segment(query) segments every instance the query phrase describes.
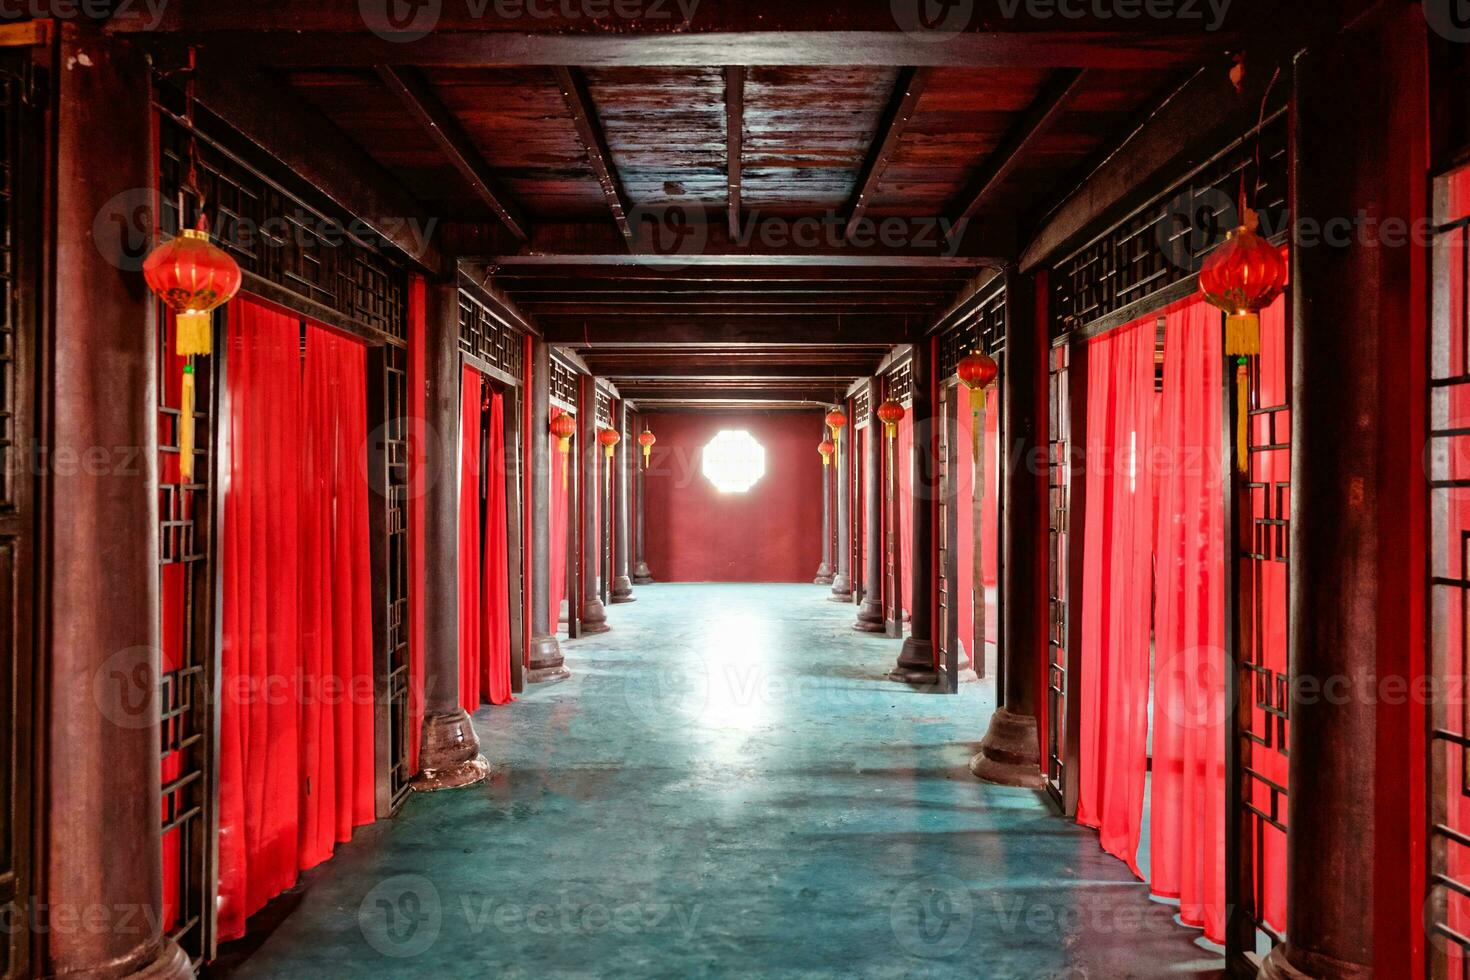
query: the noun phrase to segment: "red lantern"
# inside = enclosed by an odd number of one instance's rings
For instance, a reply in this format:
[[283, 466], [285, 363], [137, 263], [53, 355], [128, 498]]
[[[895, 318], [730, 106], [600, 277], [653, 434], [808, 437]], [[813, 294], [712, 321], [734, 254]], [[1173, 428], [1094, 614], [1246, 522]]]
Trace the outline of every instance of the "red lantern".
[[982, 352], [976, 351], [968, 355], [959, 362], [957, 369], [959, 380], [969, 391], [972, 411], [979, 412], [984, 410], [986, 402], [986, 390], [998, 377], [999, 369], [996, 361]]
[[155, 248], [145, 260], [143, 271], [148, 286], [177, 315], [176, 336], [176, 352], [181, 356], [208, 355], [212, 350], [211, 312], [237, 295], [242, 283], [242, 271], [230, 255], [210, 242], [205, 222], [202, 217], [198, 230], [184, 230], [181, 235]]
[[143, 270], [146, 284], [175, 314], [175, 350], [178, 355], [191, 359], [184, 369], [181, 384], [178, 441], [181, 481], [186, 484], [193, 481], [195, 457], [195, 373], [192, 357], [212, 353], [212, 311], [235, 297], [242, 284], [242, 271], [230, 255], [210, 242], [205, 219], [201, 216], [198, 229], [189, 230], [154, 249], [145, 260]]
[[848, 424], [848, 418], [844, 412], [839, 408], [835, 408], [825, 416], [825, 421], [832, 433], [834, 442], [840, 442], [840, 438], [841, 430]]
[[643, 450], [646, 470], [650, 464], [651, 456], [651, 450], [657, 441], [657, 437], [645, 427], [645, 431], [639, 437], [638, 441]]
[[829, 439], [822, 441], [819, 445], [819, 452], [822, 456], [824, 466], [830, 466], [832, 461], [833, 456], [836, 450], [836, 446], [834, 442]]
[[1257, 234], [1259, 220], [1255, 210], [1242, 206], [1242, 224], [1232, 232], [1226, 242], [1209, 255], [1200, 273], [1200, 286], [1205, 300], [1227, 313], [1225, 355], [1240, 357], [1260, 354], [1259, 313], [1280, 295], [1286, 285], [1287, 267], [1278, 249]]
[[879, 419], [884, 423], [886, 437], [891, 440], [896, 436], [898, 424], [905, 416], [905, 410], [899, 402], [890, 398], [879, 407], [877, 414]]
[[621, 437], [617, 430], [612, 428], [601, 429], [598, 435], [599, 442], [604, 446], [606, 455], [609, 459], [613, 458], [616, 447], [620, 441]]
[[563, 413], [554, 417], [550, 423], [551, 433], [558, 438], [558, 449], [563, 457], [563, 481], [565, 487], [568, 481], [569, 459], [572, 441], [576, 431], [576, 423], [574, 417], [568, 413]]

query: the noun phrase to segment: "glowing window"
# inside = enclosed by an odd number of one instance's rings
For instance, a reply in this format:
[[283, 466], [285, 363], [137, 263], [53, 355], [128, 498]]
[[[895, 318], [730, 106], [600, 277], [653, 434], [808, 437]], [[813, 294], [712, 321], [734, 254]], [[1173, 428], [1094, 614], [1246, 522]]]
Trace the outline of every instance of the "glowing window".
[[745, 493], [761, 479], [765, 472], [765, 449], [745, 430], [724, 430], [717, 435], [703, 450], [702, 473], [721, 493]]

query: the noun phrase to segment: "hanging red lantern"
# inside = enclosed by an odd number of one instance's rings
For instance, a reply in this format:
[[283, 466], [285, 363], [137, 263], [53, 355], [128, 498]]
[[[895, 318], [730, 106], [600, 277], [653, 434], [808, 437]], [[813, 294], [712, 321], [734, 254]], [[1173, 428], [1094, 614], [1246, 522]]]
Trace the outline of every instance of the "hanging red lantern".
[[564, 487], [568, 484], [569, 461], [572, 440], [576, 432], [576, 423], [574, 417], [568, 413], [563, 413], [554, 417], [550, 423], [551, 433], [558, 438], [558, 449], [563, 458], [563, 477]]
[[175, 352], [188, 359], [181, 381], [178, 440], [181, 482], [192, 483], [195, 461], [195, 369], [193, 357], [212, 354], [212, 312], [235, 297], [242, 284], [242, 272], [233, 257], [210, 241], [205, 217], [201, 214], [198, 228], [187, 231], [155, 248], [145, 260], [143, 270], [145, 280], [151, 291], [175, 313]]
[[834, 442], [829, 439], [822, 441], [819, 445], [819, 452], [823, 459], [823, 465], [830, 467], [833, 456], [836, 450], [836, 446]]
[[848, 423], [848, 418], [844, 412], [839, 408], [835, 408], [825, 416], [825, 421], [832, 433], [834, 442], [840, 442], [841, 431]]
[[957, 366], [958, 378], [968, 391], [973, 421], [972, 430], [972, 458], [979, 462], [981, 449], [982, 418], [987, 406], [987, 390], [998, 378], [1000, 368], [994, 359], [979, 351], [974, 351], [962, 359]]
[[613, 458], [616, 446], [620, 443], [621, 437], [617, 430], [612, 428], [604, 428], [598, 434], [599, 442], [604, 446], [606, 455], [609, 459]]
[[1241, 205], [1242, 223], [1206, 260], [1199, 275], [1201, 291], [1206, 301], [1227, 313], [1225, 348], [1226, 356], [1241, 357], [1259, 355], [1260, 349], [1259, 312], [1280, 296], [1287, 282], [1287, 268], [1279, 250], [1257, 234], [1259, 220], [1255, 210]]
[[905, 417], [906, 413], [902, 405], [895, 400], [890, 398], [879, 407], [877, 414], [878, 418], [884, 423], [886, 437], [891, 440], [896, 436], [899, 422]]
[[657, 441], [657, 437], [649, 430], [645, 427], [645, 431], [639, 436], [638, 441], [642, 448], [645, 464], [645, 470], [649, 467], [651, 459], [651, 450]]

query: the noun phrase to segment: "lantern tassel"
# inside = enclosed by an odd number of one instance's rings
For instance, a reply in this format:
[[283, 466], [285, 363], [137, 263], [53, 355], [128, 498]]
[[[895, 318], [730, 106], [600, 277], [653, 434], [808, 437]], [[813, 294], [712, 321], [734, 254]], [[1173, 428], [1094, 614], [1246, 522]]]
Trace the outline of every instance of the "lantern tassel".
[[180, 457], [180, 473], [181, 483], [188, 484], [193, 482], [195, 458], [195, 377], [193, 364], [184, 366], [181, 385], [180, 416], [178, 435], [178, 442]]
[[1226, 322], [1226, 356], [1245, 357], [1261, 354], [1259, 319], [1256, 313], [1248, 312], [1228, 316]]
[[1243, 357], [1237, 368], [1237, 424], [1236, 428], [1237, 458], [1237, 468], [1242, 473], [1249, 473], [1249, 408], [1250, 386], [1249, 371]]
[[212, 353], [212, 318], [209, 312], [186, 311], [178, 314], [176, 318], [176, 352], [179, 356], [186, 357], [201, 355], [208, 355]]

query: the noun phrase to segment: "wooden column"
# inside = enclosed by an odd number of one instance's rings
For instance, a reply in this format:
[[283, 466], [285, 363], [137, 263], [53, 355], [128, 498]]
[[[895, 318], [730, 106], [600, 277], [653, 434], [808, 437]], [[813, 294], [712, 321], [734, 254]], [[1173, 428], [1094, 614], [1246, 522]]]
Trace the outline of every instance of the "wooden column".
[[893, 680], [916, 685], [935, 685], [941, 680], [935, 663], [933, 591], [936, 560], [934, 525], [934, 508], [939, 492], [939, 466], [933, 443], [935, 431], [933, 378], [930, 343], [927, 339], [915, 344], [912, 374], [913, 453], [907, 464], [911, 466], [912, 526], [910, 573], [910, 636], [905, 640], [895, 670], [888, 676]]
[[[44, 810], [43, 907], [29, 910], [41, 924], [44, 975], [193, 977], [188, 957], [159, 930], [162, 906], [160, 721], [159, 532], [156, 343], [156, 308], [137, 268], [119, 269], [93, 239], [94, 223], [114, 196], [150, 185], [149, 69], [138, 51], [70, 23], [60, 22], [59, 69], [52, 73], [55, 149], [55, 219], [49, 231], [54, 319], [40, 337], [49, 376], [43, 390], [50, 459], [107, 460], [111, 465], [49, 466], [43, 485], [45, 633], [50, 637], [43, 668], [50, 684], [37, 687], [49, 700]], [[85, 927], [95, 910], [102, 910], [101, 928]]]
[[[882, 531], [883, 486], [882, 471], [883, 433], [875, 412], [882, 401], [881, 381], [876, 377], [869, 380], [868, 389], [870, 409], [862, 464], [864, 468], [864, 534], [866, 543], [863, 600], [858, 610], [854, 630], [875, 633], [884, 632], [883, 587], [885, 541]], [[853, 419], [855, 434], [857, 420]]]
[[633, 468], [637, 453], [629, 421], [629, 413], [626, 399], [619, 399], [614, 416], [614, 424], [621, 437], [613, 460], [615, 489], [614, 518], [614, 534], [615, 574], [612, 590], [612, 603], [617, 604], [636, 602], [631, 577], [631, 518], [630, 495]]
[[[1047, 655], [1048, 549], [1046, 444], [1048, 435], [1047, 320], [1037, 306], [1038, 286], [1035, 276], [1021, 275], [1013, 267], [1006, 272], [1007, 351], [1004, 359], [1003, 426], [1009, 445], [1003, 447], [1004, 514], [1002, 518], [1004, 643], [1000, 651], [1004, 691], [970, 770], [975, 776], [998, 784], [1039, 788], [1043, 783], [1038, 723], [1043, 664]], [[981, 523], [975, 523], [977, 556], [981, 545]], [[984, 603], [983, 591], [975, 601]]]
[[852, 602], [851, 566], [852, 562], [852, 522], [850, 513], [851, 481], [850, 475], [852, 448], [854, 443], [853, 428], [849, 427], [833, 440], [838, 444], [838, 453], [834, 458], [834, 470], [837, 530], [836, 551], [836, 570], [832, 582], [830, 600], [837, 602]]
[[426, 552], [434, 557], [426, 564], [425, 601], [426, 644], [425, 659], [425, 706], [420, 773], [413, 782], [417, 790], [437, 790], [471, 785], [485, 779], [489, 770], [471, 721], [460, 702], [459, 593], [459, 458], [462, 368], [459, 348], [460, 312], [458, 285], [453, 280], [429, 285], [426, 292], [426, 342], [427, 424], [437, 437], [430, 446], [440, 454], [427, 462], [433, 473], [424, 498]]
[[635, 472], [636, 562], [633, 575], [633, 582], [638, 585], [652, 584], [654, 580], [646, 560], [645, 544], [646, 522], [645, 497], [645, 474], [647, 463], [642, 462], [642, 446], [637, 450], [639, 458], [634, 461]]
[[[832, 544], [832, 468], [834, 464], [830, 461], [823, 464], [821, 559], [814, 580], [814, 584], [823, 585], [832, 585], [834, 580], [834, 571], [831, 560]], [[820, 434], [819, 442], [828, 438], [825, 422], [823, 422]]]
[[533, 357], [529, 454], [531, 463], [532, 573], [532, 635], [528, 657], [527, 682], [535, 683], [562, 679], [569, 676], [558, 640], [553, 632], [549, 607], [550, 595], [550, 502], [552, 471], [550, 439], [550, 347], [540, 339], [533, 341]]
[[581, 489], [581, 617], [583, 633], [599, 633], [608, 631], [606, 611], [598, 589], [599, 564], [599, 537], [596, 504], [602, 498], [599, 474], [599, 461], [602, 451], [597, 439], [596, 408], [596, 380], [589, 376], [581, 376], [579, 384], [578, 435], [578, 454], [581, 472], [579, 482]]
[[1389, 5], [1347, 33], [1308, 49], [1296, 59], [1292, 113], [1293, 190], [1298, 226], [1291, 251], [1294, 319], [1290, 630], [1291, 671], [1287, 942], [1271, 954], [1261, 974], [1268, 977], [1359, 978], [1413, 973], [1406, 960], [1413, 908], [1424, 903], [1407, 874], [1416, 848], [1411, 809], [1412, 698], [1379, 698], [1376, 680], [1416, 674], [1422, 655], [1424, 548], [1424, 309], [1429, 288], [1423, 245], [1346, 224], [1358, 215], [1415, 223], [1426, 209], [1425, 21], [1414, 8]]

